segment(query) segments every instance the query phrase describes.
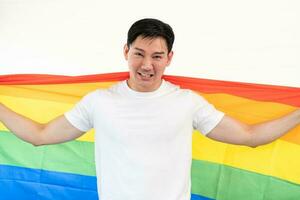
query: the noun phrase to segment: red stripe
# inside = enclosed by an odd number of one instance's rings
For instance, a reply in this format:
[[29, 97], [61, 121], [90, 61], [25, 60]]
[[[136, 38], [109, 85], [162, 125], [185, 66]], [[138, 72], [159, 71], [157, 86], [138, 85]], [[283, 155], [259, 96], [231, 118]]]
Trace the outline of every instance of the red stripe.
[[229, 94], [246, 98], [261, 101], [267, 101], [280, 103], [287, 104], [293, 106], [300, 107], [300, 88], [293, 87], [279, 86], [258, 84], [248, 83], [235, 82], [214, 80], [194, 78], [184, 77], [169, 76], [165, 76], [165, 79], [175, 84], [179, 85], [183, 88], [187, 88], [204, 93], [222, 93]]
[[47, 84], [58, 84], [79, 83], [83, 83], [102, 82], [119, 81], [127, 79], [129, 77], [128, 72], [119, 72], [115, 73], [99, 74], [93, 75], [71, 76], [56, 75], [38, 74], [22, 74], [4, 75], [0, 75], [0, 85], [26, 85]]
[[[213, 80], [197, 78], [165, 75], [164, 79], [173, 83], [179, 85], [183, 88], [187, 88], [204, 93], [224, 93], [247, 98], [255, 100], [276, 102], [290, 105], [300, 107], [300, 88], [292, 87], [278, 86], [258, 84], [245, 83], [225, 81]], [[94, 75], [72, 76], [51, 75], [31, 74], [4, 75], [0, 75], [0, 85], [23, 85], [46, 84], [56, 84], [79, 83], [104, 82], [122, 81], [129, 78], [128, 72], [116, 72], [118, 73], [98, 74]]]

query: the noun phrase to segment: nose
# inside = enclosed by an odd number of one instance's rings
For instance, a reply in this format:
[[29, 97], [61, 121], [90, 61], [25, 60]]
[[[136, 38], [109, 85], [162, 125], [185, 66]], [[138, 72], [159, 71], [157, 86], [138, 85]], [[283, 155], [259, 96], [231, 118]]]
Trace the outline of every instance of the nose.
[[147, 58], [146, 57], [143, 61], [141, 68], [144, 70], [148, 70], [146, 71], [151, 70], [153, 69], [153, 67], [151, 59]]

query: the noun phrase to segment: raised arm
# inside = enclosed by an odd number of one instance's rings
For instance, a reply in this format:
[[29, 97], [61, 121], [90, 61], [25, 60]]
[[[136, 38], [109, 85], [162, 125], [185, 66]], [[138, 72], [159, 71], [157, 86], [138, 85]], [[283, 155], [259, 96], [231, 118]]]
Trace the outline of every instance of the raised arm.
[[262, 123], [253, 125], [248, 125], [226, 115], [221, 121], [207, 136], [212, 139], [226, 143], [244, 145], [254, 147], [272, 142], [283, 135], [291, 129], [300, 124], [300, 110], [296, 110], [296, 111], [277, 119]]
[[68, 141], [76, 138], [82, 135], [84, 132], [81, 131], [72, 126], [63, 115], [58, 117], [46, 124], [38, 123], [11, 110], [2, 104], [0, 102], [0, 121], [12, 132], [18, 137], [25, 141], [37, 146], [39, 145], [60, 143]]

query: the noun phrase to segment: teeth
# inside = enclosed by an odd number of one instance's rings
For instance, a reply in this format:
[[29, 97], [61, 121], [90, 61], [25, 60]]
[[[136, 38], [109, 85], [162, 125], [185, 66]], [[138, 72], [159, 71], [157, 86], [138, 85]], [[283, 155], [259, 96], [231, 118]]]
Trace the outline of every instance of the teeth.
[[147, 78], [154, 76], [151, 74], [150, 74], [139, 72], [140, 75]]

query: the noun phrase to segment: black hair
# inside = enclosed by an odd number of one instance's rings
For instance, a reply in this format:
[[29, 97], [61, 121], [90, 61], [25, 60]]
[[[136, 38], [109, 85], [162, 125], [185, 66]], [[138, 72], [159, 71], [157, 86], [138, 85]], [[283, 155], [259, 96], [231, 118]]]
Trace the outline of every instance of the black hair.
[[161, 37], [165, 39], [167, 46], [168, 50], [168, 54], [172, 49], [172, 48], [174, 41], [175, 36], [171, 26], [159, 20], [151, 18], [147, 18], [136, 21], [132, 26], [131, 26], [128, 32], [127, 39], [127, 43], [128, 49], [130, 46], [135, 40], [138, 36], [142, 36], [144, 38], [154, 38]]

